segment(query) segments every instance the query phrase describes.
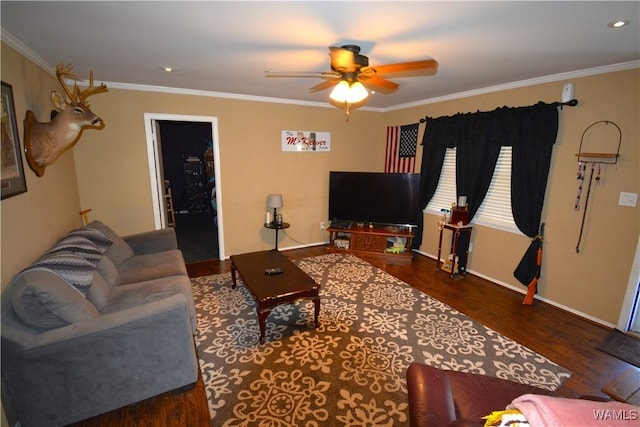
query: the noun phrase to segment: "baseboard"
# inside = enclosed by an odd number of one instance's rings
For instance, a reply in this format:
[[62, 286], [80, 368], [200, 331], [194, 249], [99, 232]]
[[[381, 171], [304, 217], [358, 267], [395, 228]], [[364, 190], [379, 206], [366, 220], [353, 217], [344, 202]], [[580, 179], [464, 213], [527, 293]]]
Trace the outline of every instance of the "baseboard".
[[324, 242], [320, 242], [304, 244], [297, 245], [284, 247], [279, 247], [279, 250], [283, 251], [290, 250], [299, 249], [318, 246], [325, 245], [326, 245], [330, 242], [325, 241]]
[[[611, 329], [615, 328], [616, 325], [572, 308], [549, 299], [536, 295], [533, 298], [549, 304], [564, 311], [571, 313], [579, 317], [589, 321], [606, 327]], [[526, 295], [526, 287], [518, 287], [513, 285], [496, 279], [471, 269], [468, 269], [467, 272], [476, 276], [524, 295]], [[418, 250], [414, 250], [414, 252], [435, 260], [437, 256]]]
[[[283, 247], [281, 246], [277, 249], [280, 251], [284, 251], [291, 250], [300, 249], [318, 246], [323, 246], [328, 244], [330, 242], [326, 241], [325, 242], [321, 242], [304, 244]], [[225, 256], [225, 260], [229, 260], [231, 256]]]

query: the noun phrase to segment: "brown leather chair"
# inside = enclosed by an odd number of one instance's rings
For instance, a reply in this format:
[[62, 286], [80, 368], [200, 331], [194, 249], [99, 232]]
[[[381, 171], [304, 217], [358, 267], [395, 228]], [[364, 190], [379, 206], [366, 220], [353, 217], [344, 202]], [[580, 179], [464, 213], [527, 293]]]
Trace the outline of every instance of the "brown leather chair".
[[406, 373], [408, 392], [410, 423], [412, 427], [424, 426], [433, 427], [458, 426], [481, 426], [485, 423], [482, 417], [494, 411], [505, 409], [508, 404], [518, 396], [529, 393], [552, 395], [551, 391], [498, 378], [468, 373], [442, 370], [422, 364], [415, 363], [410, 365]]

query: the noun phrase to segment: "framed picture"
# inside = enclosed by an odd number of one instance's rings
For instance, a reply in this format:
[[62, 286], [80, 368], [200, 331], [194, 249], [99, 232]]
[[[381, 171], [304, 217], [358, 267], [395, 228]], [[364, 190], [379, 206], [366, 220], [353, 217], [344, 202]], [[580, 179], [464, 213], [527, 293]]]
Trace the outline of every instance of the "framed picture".
[[12, 86], [4, 82], [1, 82], [1, 97], [0, 101], [1, 113], [1, 156], [0, 160], [1, 184], [1, 200], [27, 191], [19, 140], [16, 120]]

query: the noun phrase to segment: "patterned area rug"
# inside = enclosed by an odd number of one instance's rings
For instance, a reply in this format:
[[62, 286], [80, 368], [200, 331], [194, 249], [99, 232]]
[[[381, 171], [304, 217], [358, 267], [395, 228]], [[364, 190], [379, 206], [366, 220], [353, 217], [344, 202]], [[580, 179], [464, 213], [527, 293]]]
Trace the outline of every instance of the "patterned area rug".
[[410, 363], [419, 362], [442, 368], [494, 376], [553, 390], [570, 376], [569, 372], [544, 357], [501, 335], [357, 257], [341, 254], [329, 254], [295, 261], [297, 265], [321, 285], [321, 310], [318, 328], [313, 328], [313, 303], [305, 300], [275, 308], [267, 319], [265, 345], [259, 345], [259, 327], [253, 299], [241, 282], [232, 290], [230, 273], [192, 279], [198, 318], [197, 346], [213, 426], [283, 426], [358, 425], [395, 426], [408, 425], [408, 410], [405, 372]]

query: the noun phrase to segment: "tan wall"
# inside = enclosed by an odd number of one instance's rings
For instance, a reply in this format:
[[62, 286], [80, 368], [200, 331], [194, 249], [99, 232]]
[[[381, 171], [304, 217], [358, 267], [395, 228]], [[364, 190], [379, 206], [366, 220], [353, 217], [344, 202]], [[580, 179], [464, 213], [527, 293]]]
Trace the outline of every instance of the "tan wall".
[[[79, 214], [79, 196], [73, 152], [69, 152], [64, 155], [52, 166], [47, 168], [43, 177], [37, 177], [29, 168], [23, 155], [23, 162], [26, 176], [27, 192], [4, 200], [0, 201], [1, 229], [1, 279], [3, 288], [12, 276], [33, 261], [47, 249], [64, 233], [82, 224]], [[52, 107], [50, 96], [51, 90], [59, 90], [57, 80], [29, 61], [7, 45], [1, 44], [1, 81], [12, 85], [21, 147], [24, 142], [22, 124], [27, 109], [32, 109], [40, 121], [47, 121]]]
[[[320, 228], [320, 221], [327, 221], [328, 191], [328, 171], [333, 170], [383, 170], [385, 125], [375, 119], [380, 113], [357, 111], [347, 123], [344, 113], [336, 109], [223, 99], [217, 98], [111, 89], [108, 93], [92, 98], [92, 109], [106, 120], [106, 127], [99, 132], [87, 133], [83, 142], [74, 148], [83, 208], [93, 208], [92, 217], [111, 224], [118, 233], [125, 234], [149, 230], [154, 227], [144, 122], [144, 112], [217, 117], [218, 125], [222, 198], [218, 208], [222, 210], [225, 256], [237, 253], [272, 248], [274, 243], [274, 231], [263, 228], [267, 194], [282, 193], [284, 200], [283, 216], [292, 226], [286, 231], [291, 238], [281, 236], [279, 243], [281, 248], [323, 242], [328, 238]], [[331, 152], [281, 152], [281, 130], [326, 131], [331, 133]]]
[[[640, 217], [638, 208], [617, 206], [620, 192], [640, 193], [639, 106], [640, 98], [640, 72], [636, 69], [544, 84], [422, 106], [386, 114], [385, 122], [389, 124], [414, 122], [425, 116], [437, 117], [461, 112], [488, 111], [501, 106], [519, 106], [532, 105], [539, 101], [552, 102], [559, 100], [563, 85], [568, 82], [574, 83], [579, 106], [560, 110], [560, 129], [554, 149], [542, 220], [546, 223], [542, 273], [538, 291], [539, 296], [608, 323], [616, 325], [627, 284], [640, 231]], [[601, 183], [592, 187], [580, 255], [575, 252], [583, 211], [575, 212], [574, 207], [578, 185], [576, 178], [577, 164], [575, 155], [578, 151], [582, 133], [590, 124], [601, 120], [609, 120], [619, 125], [622, 131], [622, 142], [618, 164], [603, 166]], [[469, 259], [469, 269], [500, 282], [525, 290], [512, 274], [530, 241], [525, 236], [476, 225], [473, 237], [474, 247]], [[605, 129], [598, 125], [585, 136], [600, 145], [587, 151], [617, 151], [618, 135], [612, 126]], [[436, 215], [426, 215], [422, 251], [432, 255], [437, 253], [438, 230]], [[582, 207], [586, 196], [586, 180], [582, 196]]]
[[[79, 196], [73, 152], [68, 152], [57, 163], [46, 169], [44, 176], [39, 178], [29, 168], [23, 154], [23, 163], [25, 170], [27, 192], [0, 201], [0, 269], [2, 290], [8, 283], [10, 278], [32, 262], [51, 246], [62, 234], [81, 225], [81, 218], [79, 214]], [[31, 109], [41, 121], [47, 121], [51, 110], [50, 91], [58, 89], [56, 79], [48, 74], [8, 46], [2, 43], [0, 52], [1, 56], [0, 69], [2, 81], [12, 86], [20, 144], [24, 143], [22, 124], [26, 110]], [[8, 426], [3, 402], [0, 420], [0, 425]]]

